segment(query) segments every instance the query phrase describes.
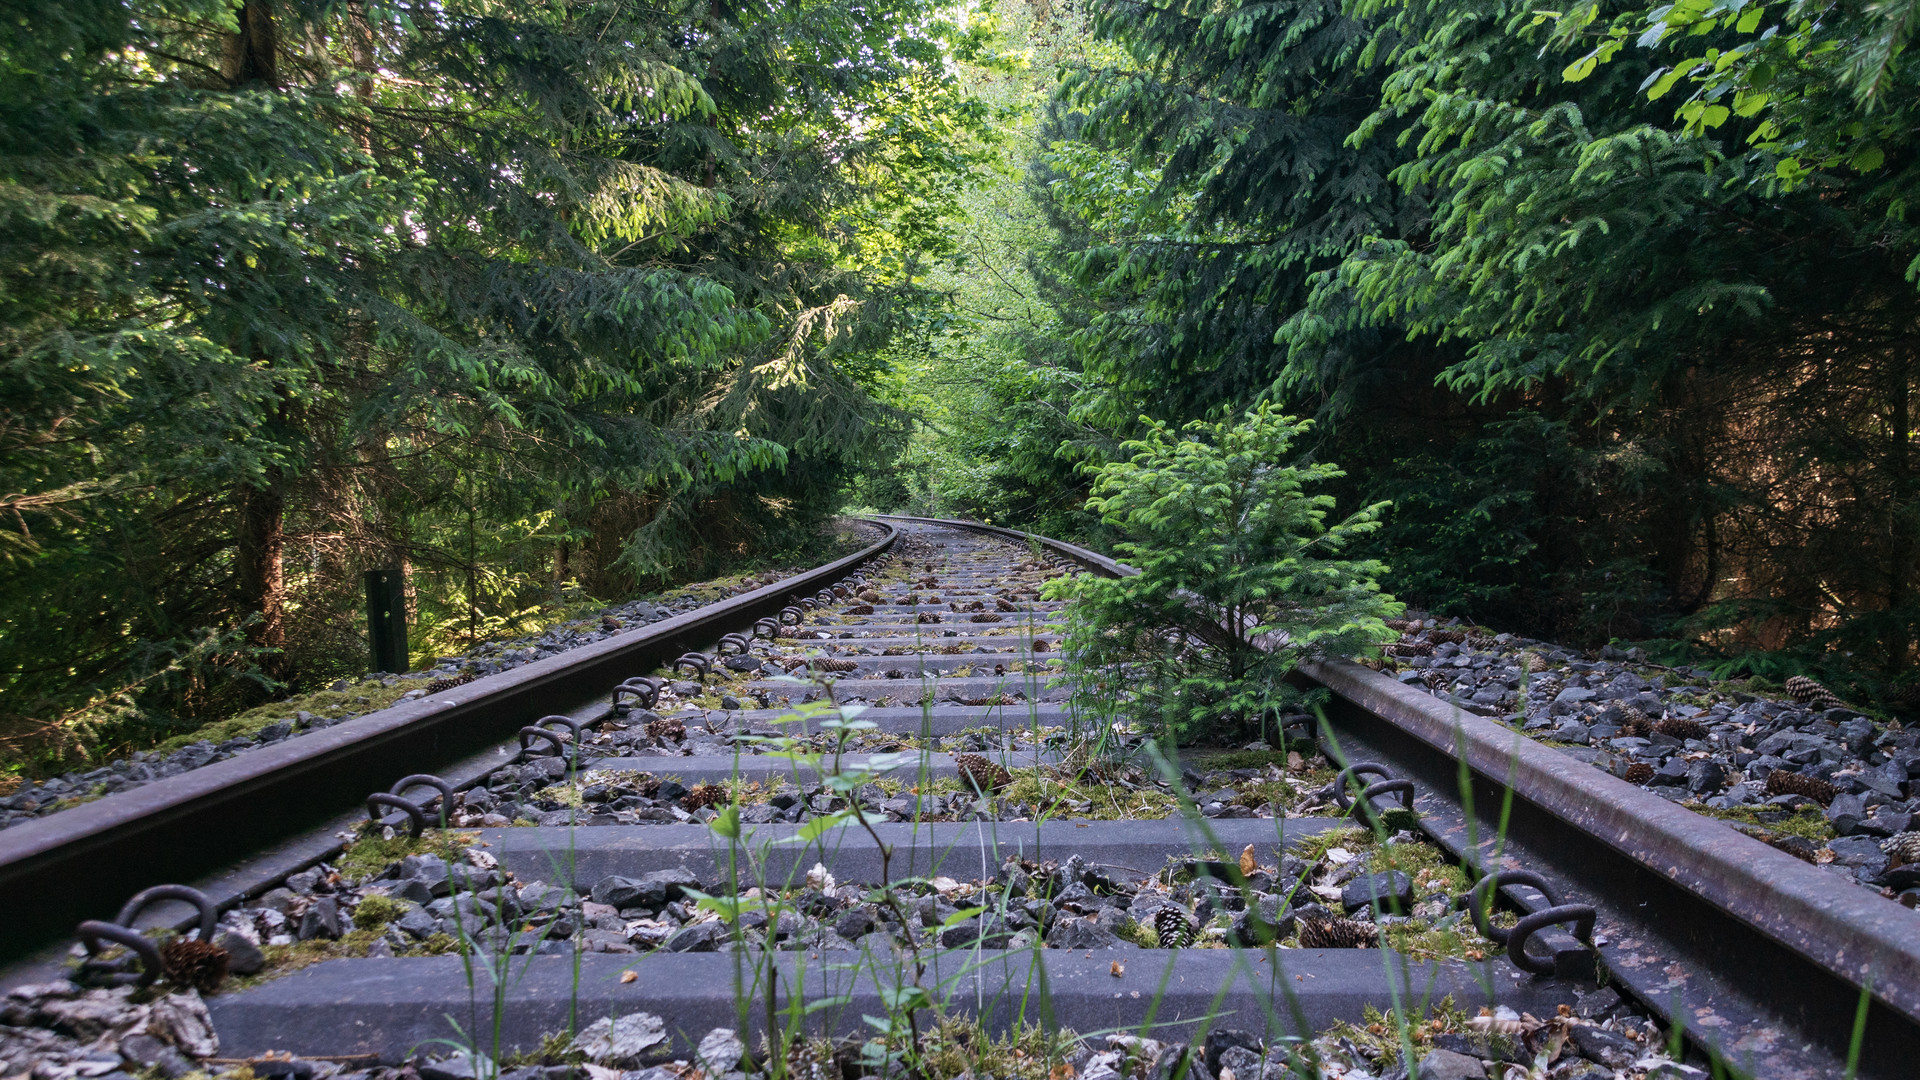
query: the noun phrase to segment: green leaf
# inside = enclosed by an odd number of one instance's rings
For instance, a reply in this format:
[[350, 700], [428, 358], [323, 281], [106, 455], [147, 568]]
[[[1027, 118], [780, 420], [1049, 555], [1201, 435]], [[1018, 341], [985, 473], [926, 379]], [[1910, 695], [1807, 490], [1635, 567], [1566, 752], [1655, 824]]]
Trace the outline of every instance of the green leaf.
[[851, 810], [843, 810], [815, 816], [804, 823], [801, 828], [783, 842], [798, 845], [809, 843], [851, 820], [853, 815]]
[[986, 907], [972, 907], [959, 909], [941, 922], [941, 929], [950, 927], [966, 921], [986, 911]]
[[1578, 59], [1563, 69], [1562, 74], [1564, 80], [1570, 82], [1584, 81], [1595, 69], [1599, 61], [1598, 50]]

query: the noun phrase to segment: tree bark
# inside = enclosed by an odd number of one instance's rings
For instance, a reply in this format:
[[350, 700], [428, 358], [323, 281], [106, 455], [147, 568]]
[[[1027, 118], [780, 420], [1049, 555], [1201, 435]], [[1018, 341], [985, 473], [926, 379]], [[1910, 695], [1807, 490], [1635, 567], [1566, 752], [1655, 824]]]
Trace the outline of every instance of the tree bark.
[[[235, 578], [238, 608], [251, 619], [247, 632], [248, 645], [266, 652], [258, 657], [259, 666], [274, 679], [286, 679], [290, 667], [285, 654], [286, 584], [284, 570], [284, 533], [285, 499], [278, 469], [270, 471], [259, 485], [241, 485], [234, 493], [238, 520], [235, 532]], [[256, 87], [278, 88], [277, 36], [271, 0], [242, 0], [237, 15], [238, 32], [225, 38], [221, 72], [232, 89]]]
[[1915, 485], [1911, 458], [1910, 367], [1906, 339], [1894, 344], [1895, 354], [1888, 388], [1890, 398], [1888, 471], [1891, 481], [1889, 579], [1887, 601], [1890, 616], [1883, 639], [1886, 671], [1896, 674], [1906, 667], [1913, 644], [1908, 611], [1913, 602]]
[[260, 667], [277, 680], [287, 676], [289, 668], [285, 652], [286, 587], [284, 569], [284, 498], [275, 475], [263, 487], [243, 486], [235, 494], [239, 520], [236, 532], [236, 579], [240, 609], [258, 617], [248, 628], [247, 642], [256, 649], [275, 650], [259, 658]]

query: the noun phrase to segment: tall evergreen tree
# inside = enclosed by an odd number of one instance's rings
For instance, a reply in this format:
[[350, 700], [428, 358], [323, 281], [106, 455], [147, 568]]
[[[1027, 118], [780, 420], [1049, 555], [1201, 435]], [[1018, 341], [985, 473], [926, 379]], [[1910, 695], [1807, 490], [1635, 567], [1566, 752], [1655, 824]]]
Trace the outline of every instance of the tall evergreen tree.
[[975, 152], [981, 121], [943, 67], [958, 38], [922, 4], [415, 3], [404, 0], [88, 0], [76, 5], [12, 5], [0, 49], [0, 211], [8, 217], [0, 321], [0, 485], [10, 492], [0, 636], [9, 659], [0, 711], [14, 737], [59, 731], [61, 718], [190, 714], [218, 707], [233, 680], [318, 679], [362, 663], [350, 629], [359, 569], [399, 562], [419, 569], [421, 622], [519, 611], [557, 576], [621, 589], [719, 549], [736, 554], [803, 533], [832, 509], [846, 474], [899, 437], [903, 418], [870, 396], [893, 342], [938, 302], [914, 280]]

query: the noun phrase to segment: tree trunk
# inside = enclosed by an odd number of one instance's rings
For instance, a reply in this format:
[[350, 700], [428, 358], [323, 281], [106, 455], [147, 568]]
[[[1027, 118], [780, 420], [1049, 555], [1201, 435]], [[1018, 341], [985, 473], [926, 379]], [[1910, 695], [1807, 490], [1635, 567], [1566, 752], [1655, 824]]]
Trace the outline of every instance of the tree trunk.
[[[362, 104], [372, 104], [374, 88], [373, 83], [375, 72], [374, 37], [367, 13], [365, 0], [349, 0], [347, 15], [350, 65], [361, 76], [356, 85], [356, 95]], [[363, 151], [371, 154], [372, 150], [370, 117], [362, 115], [353, 122], [356, 140]]]
[[1900, 672], [1907, 664], [1913, 643], [1909, 609], [1913, 603], [1915, 488], [1911, 457], [1910, 370], [1905, 339], [1894, 346], [1896, 352], [1888, 387], [1890, 394], [1888, 471], [1891, 481], [1889, 577], [1887, 601], [1890, 616], [1883, 639], [1886, 671]]
[[277, 69], [277, 37], [271, 0], [243, 0], [237, 15], [239, 33], [227, 36], [222, 61], [222, 72], [231, 88], [237, 89], [255, 84], [276, 88], [280, 85]]
[[[285, 501], [279, 470], [271, 470], [260, 486], [242, 485], [234, 494], [238, 518], [235, 536], [235, 576], [239, 609], [252, 619], [246, 634], [250, 647], [271, 651], [257, 659], [260, 667], [275, 679], [285, 679], [290, 670], [285, 653], [286, 584], [284, 570], [284, 529]], [[225, 38], [221, 71], [231, 88], [278, 87], [277, 36], [271, 0], [242, 0], [236, 15], [238, 32]]]
[[286, 593], [284, 569], [284, 498], [275, 475], [270, 477], [265, 487], [241, 487], [235, 494], [239, 518], [236, 534], [236, 576], [240, 609], [259, 618], [248, 627], [247, 643], [258, 649], [281, 650], [259, 658], [260, 667], [277, 680], [287, 677], [289, 666], [284, 652]]

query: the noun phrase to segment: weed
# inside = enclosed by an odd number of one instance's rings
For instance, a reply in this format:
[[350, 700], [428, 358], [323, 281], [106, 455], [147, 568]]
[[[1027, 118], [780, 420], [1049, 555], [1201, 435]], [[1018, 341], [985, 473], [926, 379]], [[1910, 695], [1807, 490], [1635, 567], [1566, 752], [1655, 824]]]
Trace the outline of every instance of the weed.
[[1428, 1043], [1438, 1034], [1466, 1032], [1467, 1014], [1455, 1006], [1450, 995], [1431, 1007], [1424, 1021], [1403, 1017], [1398, 1009], [1383, 1013], [1370, 1006], [1365, 1007], [1361, 1024], [1338, 1020], [1328, 1031], [1328, 1036], [1350, 1039], [1355, 1045], [1379, 1055], [1375, 1063], [1380, 1069], [1390, 1069], [1397, 1064], [1407, 1045], [1420, 1046]]
[[948, 1017], [924, 1033], [924, 1075], [936, 1077], [980, 1076], [989, 1075], [1010, 1080], [1049, 1080], [1057, 1075], [1056, 1070], [1072, 1056], [1080, 1039], [1069, 1029], [1028, 1026], [997, 1038], [987, 1033], [979, 1023]]

